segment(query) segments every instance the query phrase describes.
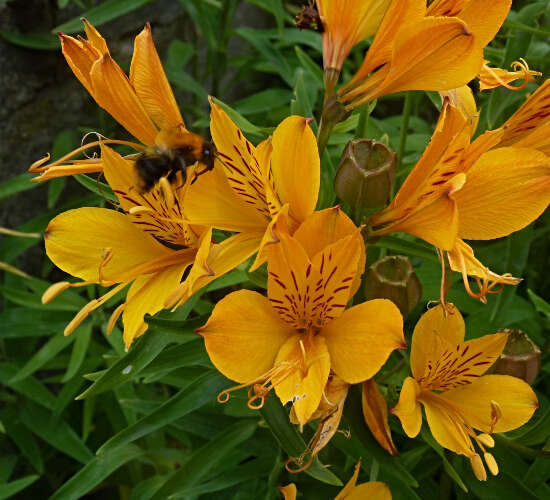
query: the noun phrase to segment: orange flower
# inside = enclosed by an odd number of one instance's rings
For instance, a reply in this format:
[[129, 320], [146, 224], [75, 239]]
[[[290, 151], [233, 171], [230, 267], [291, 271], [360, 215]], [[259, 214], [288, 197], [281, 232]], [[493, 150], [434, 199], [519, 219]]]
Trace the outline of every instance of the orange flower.
[[[537, 218], [550, 203], [550, 159], [539, 151], [515, 145], [508, 147], [495, 147], [508, 129], [490, 132], [470, 145], [471, 126], [462, 112], [446, 101], [430, 144], [401, 187], [394, 199], [387, 208], [371, 217], [369, 224], [372, 229], [369, 235], [376, 237], [399, 231], [408, 232], [429, 242], [446, 254], [452, 269], [462, 273], [468, 292], [484, 301], [486, 294], [492, 292], [495, 284], [514, 284], [520, 281], [509, 276], [498, 276], [480, 263], [463, 239], [488, 240], [502, 237], [521, 229]], [[470, 291], [467, 275], [474, 276], [481, 288], [478, 293]], [[442, 285], [442, 301], [446, 290]]]
[[[360, 470], [361, 462], [357, 462], [353, 475], [345, 486], [333, 500], [391, 500], [392, 498], [389, 488], [385, 483], [372, 481], [360, 484], [356, 484]], [[283, 487], [279, 487], [280, 492], [284, 495], [284, 500], [296, 500], [297, 490], [295, 483], [291, 483]]]
[[493, 39], [511, 7], [511, 0], [498, 0], [488, 3], [484, 0], [434, 2], [427, 11], [424, 0], [394, 0], [389, 7], [378, 29], [361, 67], [351, 81], [338, 91], [338, 98], [348, 111], [384, 95], [405, 90], [448, 90], [462, 86], [479, 74], [483, 63], [483, 49]]
[[465, 341], [465, 323], [458, 309], [448, 303], [446, 310], [440, 305], [428, 310], [420, 319], [415, 328], [412, 339], [411, 360], [412, 376], [405, 379], [398, 404], [392, 411], [401, 421], [405, 433], [410, 437], [416, 437], [422, 426], [421, 403], [424, 407], [427, 421], [433, 436], [442, 446], [456, 453], [468, 456], [477, 479], [485, 480], [487, 476], [480, 456], [474, 447], [474, 442], [483, 454], [486, 464], [493, 475], [498, 474], [498, 466], [494, 458], [486, 449], [495, 446], [490, 433], [513, 430], [527, 422], [538, 407], [537, 397], [528, 384], [521, 379], [505, 375], [483, 375], [498, 358], [505, 346], [508, 333], [499, 333]]
[[[358, 229], [338, 208], [316, 212], [303, 222], [291, 237], [280, 223], [273, 231], [278, 242], [269, 246], [268, 261], [268, 298], [249, 290], [233, 292], [217, 303], [208, 322], [198, 331], [204, 338], [207, 351], [213, 363], [224, 375], [240, 384], [235, 388], [250, 387], [253, 392], [248, 405], [261, 407], [270, 390], [274, 390], [283, 403], [292, 402], [294, 414], [300, 426], [304, 426], [319, 408], [331, 370], [346, 383], [356, 383], [372, 377], [380, 368], [393, 350], [405, 347], [401, 315], [395, 305], [387, 300], [379, 299], [363, 303], [346, 310], [346, 305], [357, 289], [364, 266], [363, 242]], [[219, 398], [226, 399], [230, 391], [225, 391]]]
[[[83, 18], [85, 31], [88, 39], [70, 37], [64, 34], [59, 34], [63, 54], [73, 72], [97, 103], [141, 143], [101, 138], [102, 144], [119, 144], [129, 146], [138, 151], [143, 151], [146, 146], [156, 146], [173, 150], [191, 133], [186, 128], [153, 42], [150, 24], [146, 25], [142, 32], [135, 39], [129, 78], [111, 57], [106, 42], [99, 32]], [[40, 174], [35, 180], [42, 181], [57, 177], [82, 173], [100, 172], [104, 169], [101, 159], [69, 160], [73, 157], [91, 147], [99, 146], [100, 141], [96, 141], [79, 148], [53, 163], [44, 165], [50, 159], [49, 155], [33, 164], [28, 171]]]
[[[164, 302], [180, 281], [187, 268], [193, 265], [198, 254], [210, 252], [213, 271], [200, 284], [204, 286], [248, 258], [256, 249], [248, 235], [235, 235], [219, 243], [212, 243], [211, 229], [186, 223], [183, 208], [183, 199], [191, 179], [181, 188], [175, 191], [174, 198], [168, 201], [161, 191], [161, 186], [156, 186], [148, 193], [139, 193], [135, 188], [133, 162], [125, 159], [107, 146], [102, 145], [102, 159], [105, 176], [117, 197], [123, 212], [93, 207], [80, 208], [62, 213], [51, 221], [45, 233], [46, 254], [62, 270], [85, 281], [75, 283], [63, 282], [52, 285], [43, 295], [43, 302], [47, 303], [60, 293], [70, 287], [78, 287], [94, 283], [111, 288], [105, 295], [88, 303], [65, 329], [65, 335], [69, 335], [88, 315], [121, 290], [130, 285], [125, 302], [114, 311], [107, 329], [109, 333], [122, 313], [124, 328], [124, 340], [127, 347], [148, 328], [144, 320], [145, 314], [155, 314], [164, 307]], [[168, 245], [175, 245], [182, 248], [175, 250]]]

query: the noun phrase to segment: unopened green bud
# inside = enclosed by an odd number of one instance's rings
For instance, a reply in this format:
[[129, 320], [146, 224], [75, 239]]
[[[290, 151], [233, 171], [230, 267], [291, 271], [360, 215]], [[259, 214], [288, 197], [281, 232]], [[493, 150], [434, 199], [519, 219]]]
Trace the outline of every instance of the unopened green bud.
[[419, 302], [422, 296], [422, 288], [419, 280], [415, 273], [409, 258], [405, 256], [390, 256], [376, 262], [369, 267], [366, 273], [363, 284], [365, 299], [370, 300], [377, 298], [385, 298], [390, 300], [395, 303], [402, 313], [403, 317], [407, 316]]
[[391, 196], [394, 180], [396, 155], [389, 147], [372, 139], [357, 139], [349, 142], [342, 156], [334, 182], [334, 188], [337, 195], [355, 209], [361, 211], [379, 208], [387, 204]]
[[491, 372], [498, 374], [510, 375], [524, 380], [529, 384], [533, 383], [541, 369], [541, 351], [537, 345], [521, 330], [507, 329], [503, 329], [499, 331], [510, 333], [504, 349], [498, 360], [493, 366]]

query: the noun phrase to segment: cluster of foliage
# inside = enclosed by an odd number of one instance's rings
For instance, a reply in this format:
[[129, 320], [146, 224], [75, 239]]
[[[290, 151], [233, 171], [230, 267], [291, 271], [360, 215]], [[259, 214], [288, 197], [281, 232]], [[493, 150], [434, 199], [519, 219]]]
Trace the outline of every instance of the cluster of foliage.
[[[514, 431], [495, 434], [493, 453], [500, 473], [479, 482], [466, 457], [448, 452], [425, 425], [415, 439], [408, 438], [396, 415], [386, 419], [394, 441], [381, 438], [384, 418], [378, 418], [378, 433], [367, 423], [360, 385], [350, 386], [337, 426], [344, 432], [336, 432], [301, 473], [291, 473], [288, 459], [301, 457], [320, 425], [295, 410], [293, 416], [272, 391], [258, 410], [252, 408], [245, 389], [233, 393], [225, 404], [218, 403], [217, 396], [233, 384], [214, 367], [216, 346], [208, 345], [208, 335], [225, 312], [212, 313], [223, 298], [238, 289], [266, 293], [268, 272], [252, 251], [227, 269], [222, 261], [209, 261], [212, 280], [190, 269], [196, 288], [180, 291], [175, 304], [188, 293], [180, 307], [144, 316], [145, 325], [124, 334], [116, 322], [128, 297], [116, 286], [108, 297], [103, 286], [74, 279], [51, 286], [60, 275], [45, 255], [42, 277], [31, 276], [17, 268], [17, 258], [40, 241], [49, 224], [49, 256], [63, 267], [55, 247], [54, 229], [84, 233], [94, 221], [63, 216], [80, 207], [106, 208], [118, 203], [131, 215], [143, 213], [124, 206], [112, 167], [125, 168], [124, 154], [136, 154], [131, 145], [104, 141], [101, 159], [106, 180], [96, 176], [97, 159], [65, 164], [90, 194], [74, 198], [67, 191], [67, 178], [53, 176], [48, 182], [48, 206], [42, 215], [17, 228], [4, 229], [0, 246], [3, 310], [0, 315], [2, 405], [0, 409], [0, 497], [74, 499], [84, 497], [139, 499], [190, 498], [282, 498], [276, 487], [296, 483], [299, 498], [334, 498], [357, 469], [352, 481], [384, 481], [395, 498], [549, 498], [550, 401], [547, 397], [550, 307], [550, 283], [545, 272], [550, 222], [547, 214], [506, 238], [472, 245], [478, 259], [495, 272], [525, 278], [519, 285], [506, 285], [501, 293], [476, 301], [467, 293], [457, 273], [442, 297], [440, 259], [449, 259], [432, 246], [404, 232], [384, 233], [387, 219], [367, 235], [366, 269], [388, 255], [409, 256], [422, 290], [417, 306], [404, 312], [404, 337], [410, 346], [413, 331], [429, 302], [444, 299], [453, 318], [453, 303], [464, 315], [468, 339], [477, 339], [505, 328], [524, 330], [542, 350], [541, 370], [533, 384], [539, 407], [527, 424]], [[312, 119], [305, 125], [318, 134], [321, 145], [320, 184], [316, 210], [321, 211], [343, 201], [343, 211], [359, 226], [371, 213], [336, 197], [333, 180], [345, 148], [351, 139], [368, 138], [397, 153], [396, 184], [400, 187], [426, 149], [443, 103], [437, 92], [423, 90], [391, 93], [348, 111], [327, 133], [330, 76], [323, 72], [322, 34], [294, 26], [301, 3], [275, 0], [179, 0], [197, 29], [194, 42], [173, 40], [162, 63], [171, 86], [186, 93], [181, 107], [187, 129], [207, 135], [211, 122], [207, 96], [222, 131], [231, 120], [254, 145], [274, 135], [290, 143], [295, 122], [285, 121], [291, 114]], [[550, 70], [550, 11], [546, 2], [517, 2], [484, 54], [493, 67], [505, 68], [522, 57], [543, 76], [517, 91], [501, 88], [474, 93], [480, 113], [476, 137], [501, 126], [547, 78]], [[89, 42], [101, 44], [93, 29], [155, 0], [108, 0], [95, 7], [82, 5], [82, 15], [51, 30], [64, 32], [63, 51], [71, 64], [71, 34], [82, 31], [81, 17], [86, 17]], [[401, 421], [399, 394], [413, 368], [408, 351], [395, 350], [374, 378], [381, 392], [370, 401], [375, 410], [394, 408]], [[51, 148], [54, 161], [78, 147], [80, 136], [92, 131], [98, 137], [129, 137], [104, 110], [98, 110], [98, 121], [60, 134]], [[0, 33], [9, 42], [33, 49], [56, 50], [60, 45], [52, 35]], [[341, 67], [340, 82], [349, 82], [361, 65], [371, 38], [355, 45]], [[272, 28], [260, 29], [233, 25], [236, 11], [253, 7], [271, 22]], [[92, 96], [135, 136], [147, 145], [147, 129], [131, 129], [136, 120], [126, 119], [90, 85]], [[199, 241], [190, 262], [211, 244], [220, 255], [231, 227], [220, 227]], [[31, 183], [29, 174], [23, 174], [0, 186], [0, 200], [45, 184]], [[108, 273], [112, 248], [106, 242], [103, 256], [81, 255]], [[125, 236], [107, 224], [103, 237], [114, 240]], [[354, 305], [372, 297], [367, 286], [354, 297]], [[194, 182], [190, 173], [187, 188], [192, 189], [208, 178], [208, 171]], [[167, 240], [171, 250], [181, 251], [181, 240]], [[155, 194], [169, 198], [170, 188], [160, 186]], [[238, 54], [229, 49], [234, 39], [242, 40]], [[247, 96], [232, 103], [236, 87]], [[317, 186], [294, 184], [306, 194]], [[48, 170], [39, 163], [34, 165], [46, 180]], [[277, 235], [277, 217], [269, 229]], [[359, 249], [350, 259], [361, 262]], [[518, 398], [522, 389], [503, 398]], [[287, 487], [285, 499], [296, 494]], [[147, 27], [139, 40], [147, 40]]]

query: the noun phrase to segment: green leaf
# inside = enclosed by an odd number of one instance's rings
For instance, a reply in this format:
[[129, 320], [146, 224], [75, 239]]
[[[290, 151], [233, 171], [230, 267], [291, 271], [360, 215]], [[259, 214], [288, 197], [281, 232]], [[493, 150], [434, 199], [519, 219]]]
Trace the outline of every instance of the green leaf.
[[105, 199], [114, 203], [117, 203], [117, 199], [109, 185], [94, 179], [84, 174], [77, 174], [72, 177], [82, 185], [94, 193]]
[[54, 33], [61, 32], [69, 34], [84, 31], [83, 24], [80, 18], [86, 18], [93, 26], [99, 26], [107, 22], [120, 17], [123, 15], [138, 9], [154, 0], [106, 0], [98, 6], [86, 11], [77, 17], [56, 27], [51, 31]]
[[47, 343], [42, 346], [17, 373], [9, 382], [11, 384], [21, 381], [31, 375], [42, 367], [42, 366], [53, 358], [75, 340], [75, 336], [79, 334], [78, 330], [68, 337], [61, 335], [56, 335], [50, 339]]
[[29, 404], [19, 413], [22, 423], [32, 432], [55, 448], [84, 464], [93, 458], [92, 452], [87, 448], [67, 422], [59, 418], [55, 418], [52, 414], [35, 404]]
[[95, 457], [58, 489], [49, 500], [76, 500], [82, 497], [99, 484], [106, 478], [119, 468], [126, 463], [143, 455], [143, 450], [134, 445], [130, 444], [105, 454], [100, 457]]
[[44, 466], [40, 451], [39, 445], [33, 435], [20, 423], [15, 411], [13, 410], [2, 414], [2, 417], [5, 424], [8, 436], [15, 444], [18, 447], [22, 454], [39, 474], [43, 474], [44, 470]]
[[313, 117], [313, 108], [309, 93], [305, 86], [304, 76], [305, 72], [302, 68], [298, 68], [296, 74], [296, 83], [294, 89], [294, 95], [291, 104], [291, 114], [306, 117]]
[[76, 335], [76, 340], [72, 350], [68, 366], [65, 374], [61, 380], [64, 383], [68, 381], [77, 374], [84, 360], [92, 334], [93, 326], [93, 322], [85, 322], [71, 335]]
[[234, 104], [234, 107], [237, 112], [245, 115], [262, 113], [270, 111], [275, 108], [285, 106], [291, 101], [292, 94], [288, 89], [278, 88], [272, 88], [260, 92], [239, 101]]
[[92, 385], [76, 398], [79, 400], [111, 390], [123, 384], [136, 378], [140, 373], [152, 360], [156, 358], [166, 345], [179, 341], [179, 339], [173, 335], [157, 330], [152, 329], [139, 339], [129, 352], [115, 363], [98, 378]]
[[198, 339], [180, 346], [174, 346], [161, 353], [147, 368], [142, 371], [142, 375], [147, 383], [169, 372], [182, 367], [191, 366], [197, 366], [212, 367], [204, 346], [203, 341]]
[[30, 49], [47, 50], [58, 50], [60, 47], [59, 39], [55, 36], [50, 34], [32, 33], [16, 33], [4, 31], [0, 31], [0, 36], [6, 40], [6, 41], [15, 45]]
[[374, 247], [385, 248], [394, 252], [422, 258], [434, 262], [439, 262], [433, 247], [417, 241], [411, 241], [395, 236], [385, 236], [384, 238], [372, 244]]
[[228, 383], [227, 379], [220, 374], [213, 371], [198, 378], [190, 385], [181, 390], [156, 410], [115, 435], [100, 447], [97, 453], [101, 454], [136, 440], [176, 420], [214, 400], [221, 390], [227, 387]]
[[545, 300], [530, 289], [527, 290], [529, 298], [534, 306], [537, 312], [543, 314], [550, 319], [550, 304]]
[[356, 461], [361, 457], [371, 457], [379, 463], [381, 473], [387, 474], [401, 483], [407, 488], [419, 486], [417, 481], [401, 463], [398, 457], [392, 457], [380, 446], [368, 430], [364, 422], [361, 406], [361, 397], [359, 387], [357, 386], [351, 388], [350, 392], [347, 397], [344, 409], [344, 421], [350, 429], [353, 439], [349, 441], [342, 436], [336, 434], [333, 438], [334, 445], [349, 453]]
[[259, 30], [247, 27], [241, 27], [234, 30], [236, 34], [242, 37], [260, 52], [277, 70], [282, 79], [291, 87], [293, 86], [293, 72], [286, 57], [274, 46], [269, 37], [263, 30]]
[[203, 101], [207, 101], [208, 97], [208, 93], [201, 84], [183, 69], [171, 69], [167, 68], [166, 73], [168, 80], [176, 87], [187, 92], [191, 92], [198, 96]]
[[37, 475], [29, 475], [15, 481], [1, 485], [0, 494], [0, 500], [6, 499], [14, 495], [27, 487], [36, 481], [41, 476]]
[[15, 391], [21, 394], [30, 400], [34, 401], [49, 409], [53, 408], [55, 404], [55, 398], [51, 392], [42, 384], [32, 377], [28, 377], [27, 379], [13, 383], [8, 382], [15, 374], [17, 370], [14, 366], [6, 364], [0, 364], [0, 382], [8, 386]]
[[206, 476], [233, 450], [242, 443], [250, 438], [256, 430], [258, 425], [256, 421], [245, 421], [238, 422], [217, 434], [206, 444], [194, 452], [192, 454], [183, 466], [172, 475], [159, 491], [153, 496], [153, 500], [159, 500], [169, 498], [181, 498], [181, 495], [185, 493], [187, 489], [197, 484]]
[[252, 460], [229, 470], [228, 472], [220, 475], [211, 480], [195, 486], [188, 486], [184, 488], [171, 498], [181, 498], [184, 496], [195, 496], [222, 490], [229, 488], [246, 481], [248, 482], [268, 474], [272, 468], [273, 464], [273, 457], [266, 457]]
[[247, 133], [259, 135], [265, 137], [267, 129], [264, 129], [257, 127], [235, 110], [215, 97], [212, 97], [213, 101], [221, 107], [227, 114], [236, 125], [240, 128], [242, 132]]
[[0, 201], [10, 197], [15, 194], [38, 187], [40, 184], [36, 182], [32, 182], [31, 180], [34, 176], [32, 174], [24, 173], [5, 182], [0, 185]]
[[457, 472], [452, 466], [445, 456], [444, 450], [435, 440], [429, 431], [424, 427], [421, 431], [421, 436], [424, 441], [442, 458], [443, 466], [445, 471], [462, 490], [466, 493], [468, 493], [468, 489]]
[[[290, 457], [298, 457], [306, 450], [306, 444], [294, 425], [290, 423], [289, 416], [278, 397], [273, 395], [267, 399], [263, 407], [260, 411], [271, 431], [281, 446]], [[340, 479], [329, 470], [323, 466], [317, 456], [310, 466], [304, 472], [318, 480], [331, 485], [338, 486], [342, 485]]]

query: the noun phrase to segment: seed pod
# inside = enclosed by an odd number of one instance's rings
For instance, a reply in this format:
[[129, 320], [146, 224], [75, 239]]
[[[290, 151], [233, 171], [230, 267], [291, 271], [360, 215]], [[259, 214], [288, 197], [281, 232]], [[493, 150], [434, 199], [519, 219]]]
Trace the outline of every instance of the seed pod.
[[529, 384], [533, 383], [541, 369], [541, 352], [539, 348], [523, 331], [519, 330], [502, 329], [501, 331], [509, 333], [508, 340], [502, 353], [492, 369], [492, 373], [515, 376], [524, 380]]
[[407, 316], [419, 302], [422, 296], [422, 288], [419, 280], [408, 257], [399, 255], [400, 256], [390, 256], [380, 260], [371, 265], [367, 271], [363, 283], [365, 299], [370, 300], [377, 298], [385, 298], [390, 300], [395, 303], [402, 313], [403, 317]]
[[356, 139], [349, 142], [342, 156], [334, 182], [334, 188], [337, 195], [349, 204], [357, 211], [380, 208], [387, 204], [391, 196], [394, 179], [396, 154], [383, 143], [370, 139]]

